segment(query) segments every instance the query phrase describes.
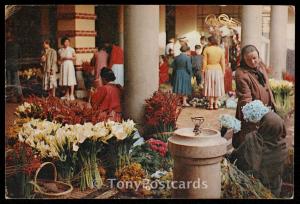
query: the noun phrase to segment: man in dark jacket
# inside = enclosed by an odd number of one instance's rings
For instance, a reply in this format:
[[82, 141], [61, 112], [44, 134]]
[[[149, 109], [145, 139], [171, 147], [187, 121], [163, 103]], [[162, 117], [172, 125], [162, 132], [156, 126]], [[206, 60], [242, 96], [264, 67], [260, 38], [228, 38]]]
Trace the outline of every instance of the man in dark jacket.
[[193, 76], [195, 76], [196, 77], [197, 85], [201, 84], [202, 80], [201, 74], [200, 74], [202, 69], [202, 65], [203, 57], [201, 54], [201, 46], [199, 45], [195, 45], [195, 55], [192, 56], [192, 64]]

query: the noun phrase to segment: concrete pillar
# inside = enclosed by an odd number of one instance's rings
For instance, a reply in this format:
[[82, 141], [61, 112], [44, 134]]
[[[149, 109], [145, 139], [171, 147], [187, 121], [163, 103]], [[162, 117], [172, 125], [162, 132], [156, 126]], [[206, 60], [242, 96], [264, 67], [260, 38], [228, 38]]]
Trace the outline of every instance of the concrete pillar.
[[191, 50], [194, 50], [195, 45], [200, 44], [200, 34], [197, 30], [197, 5], [192, 5], [184, 6], [178, 5], [177, 7], [176, 5], [175, 24], [175, 32], [178, 38], [179, 37], [183, 35], [187, 37], [189, 42], [188, 45], [190, 46]]
[[273, 74], [272, 74], [275, 79], [282, 79], [282, 72], [286, 72], [286, 67], [287, 45], [287, 41], [286, 37], [287, 33], [288, 15], [288, 6], [283, 6], [273, 5], [275, 6], [271, 6], [271, 19], [270, 40], [270, 64], [272, 68]]
[[158, 91], [159, 79], [159, 71], [158, 67], [159, 61], [159, 51], [158, 47], [159, 37], [159, 5], [126, 5], [124, 9], [124, 47], [125, 91], [125, 104], [124, 108], [125, 116], [131, 118], [140, 125], [143, 121], [145, 99], [151, 97], [154, 91]]
[[49, 18], [49, 7], [47, 6], [41, 6], [41, 10], [40, 8], [41, 14], [41, 31], [40, 29], [42, 40], [48, 39], [50, 36]]
[[96, 38], [95, 23], [96, 18], [95, 11], [95, 5], [58, 5], [57, 8], [58, 21], [57, 24], [58, 47], [61, 47], [60, 42], [61, 38], [66, 35], [70, 36], [71, 46], [76, 50], [76, 60], [75, 64], [77, 83], [77, 89], [81, 90], [85, 89], [84, 82], [82, 74], [82, 63], [86, 61], [90, 62], [91, 59], [95, 50], [95, 36]]
[[121, 5], [120, 4], [118, 17], [119, 19], [119, 45], [124, 51], [124, 7], [125, 6]]
[[160, 55], [164, 55], [165, 54], [166, 40], [166, 6], [164, 5], [160, 5], [159, 8], [159, 53]]
[[260, 52], [262, 44], [261, 42], [262, 40], [262, 6], [258, 6], [248, 5], [246, 6], [242, 6], [242, 32], [241, 30], [242, 47], [246, 45], [251, 44], [257, 47]]

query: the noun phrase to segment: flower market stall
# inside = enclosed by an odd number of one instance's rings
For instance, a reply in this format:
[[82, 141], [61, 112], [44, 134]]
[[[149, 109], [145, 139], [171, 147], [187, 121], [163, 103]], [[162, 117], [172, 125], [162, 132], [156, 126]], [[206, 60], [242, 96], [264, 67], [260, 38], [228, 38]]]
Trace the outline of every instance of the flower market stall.
[[[145, 103], [146, 134], [142, 138], [137, 130], [134, 121], [122, 119], [115, 115], [96, 111], [86, 104], [64, 101], [50, 97], [46, 98], [30, 97], [22, 105], [18, 106], [15, 113], [17, 117], [14, 123], [9, 129], [6, 144], [6, 189], [8, 198], [62, 198], [57, 195], [63, 193], [63, 198], [172, 198], [172, 190], [169, 185], [173, 179], [173, 172], [174, 162], [167, 145], [168, 140], [176, 129], [176, 122], [181, 109], [180, 97], [168, 92], [156, 92]], [[240, 171], [236, 166], [225, 159], [221, 162], [222, 176], [222, 198], [270, 198], [275, 197], [258, 180]], [[224, 115], [220, 117], [220, 126], [238, 131], [240, 127], [240, 122], [231, 117]], [[58, 179], [54, 180], [53, 173], [54, 169], [43, 165], [49, 161], [55, 167]], [[71, 185], [73, 189], [70, 193], [67, 188], [62, 189], [58, 186], [58, 182], [62, 182], [66, 186]], [[18, 188], [14, 188], [15, 183], [19, 183]], [[134, 182], [141, 184], [135, 187]], [[46, 196], [52, 193], [55, 192], [53, 196]], [[45, 183], [44, 176], [49, 183]], [[34, 179], [37, 173], [39, 178]], [[43, 189], [43, 193], [38, 189]]]

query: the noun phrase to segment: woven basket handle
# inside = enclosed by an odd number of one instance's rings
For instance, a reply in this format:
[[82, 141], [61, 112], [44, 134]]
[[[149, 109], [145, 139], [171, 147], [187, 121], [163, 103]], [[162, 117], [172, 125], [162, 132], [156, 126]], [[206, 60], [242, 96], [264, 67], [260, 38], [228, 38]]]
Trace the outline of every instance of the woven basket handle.
[[28, 184], [32, 184], [35, 188], [35, 192], [43, 192], [38, 184], [32, 181], [29, 181]]
[[45, 162], [42, 164], [41, 165], [37, 170], [35, 175], [34, 182], [37, 183], [37, 178], [40, 171], [43, 167], [49, 164], [53, 166], [54, 172], [54, 181], [57, 181], [57, 173], [56, 166], [51, 162]]

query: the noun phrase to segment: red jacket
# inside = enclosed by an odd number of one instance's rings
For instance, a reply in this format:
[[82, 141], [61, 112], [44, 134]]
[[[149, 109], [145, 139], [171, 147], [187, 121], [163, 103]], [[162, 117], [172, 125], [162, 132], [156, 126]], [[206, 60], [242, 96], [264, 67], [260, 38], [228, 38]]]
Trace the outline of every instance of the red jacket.
[[168, 71], [169, 69], [168, 64], [169, 63], [165, 62], [163, 64], [159, 66], [159, 84], [161, 84], [167, 82], [169, 79], [169, 75]]
[[109, 111], [109, 112], [113, 111], [119, 113], [121, 113], [121, 92], [122, 94], [121, 86], [119, 85], [111, 84], [107, 84], [98, 88], [97, 88], [96, 92], [92, 95], [91, 100], [92, 107], [102, 111]]
[[112, 65], [117, 64], [124, 64], [124, 56], [122, 48], [114, 45], [112, 45], [112, 49], [109, 62], [109, 68], [112, 68]]

